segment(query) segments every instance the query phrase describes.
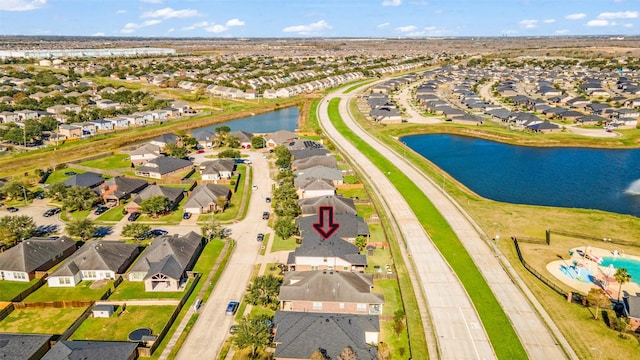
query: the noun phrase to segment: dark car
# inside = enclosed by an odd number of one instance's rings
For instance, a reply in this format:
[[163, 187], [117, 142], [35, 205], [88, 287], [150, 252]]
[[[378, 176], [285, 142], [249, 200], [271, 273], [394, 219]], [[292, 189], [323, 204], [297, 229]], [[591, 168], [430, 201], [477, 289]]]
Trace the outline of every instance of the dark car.
[[268, 220], [270, 216], [269, 212], [265, 211], [262, 216], [263, 220]]
[[226, 315], [234, 315], [236, 312], [238, 308], [239, 304], [240, 303], [236, 301], [232, 301], [228, 303], [226, 310]]
[[41, 193], [37, 193], [35, 196], [35, 199], [44, 199], [45, 197], [45, 193], [43, 192], [39, 192]]
[[271, 202], [271, 198], [270, 197], [266, 197], [265, 199], [266, 203], [270, 203]]
[[148, 232], [149, 235], [153, 237], [154, 236], [158, 236], [167, 235], [168, 233], [168, 231], [160, 229], [153, 229]]
[[11, 206], [9, 207], [7, 207], [7, 211], [11, 212], [15, 212], [19, 211], [19, 209], [15, 207]]
[[185, 219], [185, 220], [190, 218], [191, 217], [191, 213], [187, 212], [186, 211], [183, 215], [183, 219]]
[[65, 175], [70, 176], [76, 175], [78, 174], [74, 171], [68, 171], [64, 173]]
[[129, 221], [133, 222], [133, 221], [137, 220], [140, 215], [140, 213], [136, 212], [134, 212], [129, 215], [128, 220]]
[[61, 209], [59, 208], [51, 208], [47, 210], [46, 210], [44, 214], [42, 215], [45, 217], [49, 217], [57, 214], [61, 212]]
[[94, 214], [97, 215], [103, 214], [105, 212], [110, 208], [106, 206], [98, 206], [95, 211]]
[[264, 236], [266, 236], [262, 233], [258, 233], [257, 236], [257, 240], [258, 242], [262, 242], [264, 240]]
[[239, 326], [237, 325], [231, 325], [229, 329], [229, 333], [232, 334], [234, 334], [238, 332]]

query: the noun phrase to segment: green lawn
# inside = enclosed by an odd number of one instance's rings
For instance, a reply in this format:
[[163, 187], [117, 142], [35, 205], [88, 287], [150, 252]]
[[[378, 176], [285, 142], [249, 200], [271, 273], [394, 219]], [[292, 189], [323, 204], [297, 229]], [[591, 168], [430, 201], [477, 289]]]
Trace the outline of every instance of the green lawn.
[[71, 171], [76, 173], [77, 174], [85, 173], [87, 171], [71, 168], [66, 168], [64, 169], [56, 170], [51, 173], [47, 179], [45, 183], [46, 184], [52, 184], [64, 181], [72, 176], [73, 175], [65, 175], [66, 172], [70, 172]]
[[358, 215], [366, 220], [370, 218], [372, 214], [376, 214], [376, 211], [372, 204], [356, 204], [356, 210]]
[[224, 246], [224, 242], [220, 240], [213, 240], [206, 244], [194, 268], [195, 272], [203, 273], [205, 277], [214, 265], [222, 250]]
[[72, 219], [77, 219], [75, 220], [81, 219], [85, 219], [91, 211], [92, 210], [83, 210], [81, 211], [77, 210], [70, 213]]
[[266, 233], [268, 234], [265, 234], [264, 239], [261, 245], [260, 254], [261, 255], [265, 255], [266, 249], [267, 249], [270, 236], [270, 233]]
[[38, 279], [34, 279], [29, 282], [13, 281], [3, 280], [5, 281], [0, 281], [0, 301], [9, 301], [22, 292], [34, 284], [38, 281]]
[[119, 206], [112, 208], [108, 210], [104, 213], [99, 216], [96, 220], [96, 222], [117, 222], [121, 220], [124, 216], [123, 212], [124, 204], [119, 205]]
[[[399, 335], [394, 332], [393, 325], [393, 321], [385, 321], [381, 323], [381, 335], [379, 340], [386, 344], [390, 344], [391, 351], [394, 359], [400, 359], [405, 358], [409, 351], [408, 337], [406, 333], [406, 327]], [[404, 310], [402, 306], [402, 300], [397, 280], [389, 280], [375, 280], [373, 292], [384, 294], [385, 303], [383, 309], [383, 315], [393, 316], [396, 311], [400, 309]]]
[[99, 288], [95, 289], [91, 289], [91, 287], [94, 283], [94, 281], [82, 281], [74, 287], [50, 287], [46, 284], [41, 287], [33, 293], [28, 296], [24, 301], [27, 302], [42, 302], [71, 300], [99, 300], [102, 295], [113, 285], [113, 281], [109, 281]]
[[[184, 295], [184, 291], [172, 292], [146, 292], [144, 282], [135, 282], [124, 280], [115, 290], [113, 294], [110, 295], [109, 300], [127, 300], [150, 299], [181, 299]], [[191, 280], [186, 284], [185, 288], [191, 287]]]
[[15, 310], [0, 322], [0, 332], [17, 333], [57, 334], [61, 334], [81, 315], [85, 308], [46, 308], [38, 309], [33, 308], [29, 309], [21, 309]]
[[[393, 260], [391, 256], [390, 251], [388, 248], [383, 249], [377, 248], [374, 253], [374, 256], [367, 256], [367, 273], [386, 273], [385, 265], [393, 265]], [[376, 268], [377, 265], [380, 268]]]
[[295, 238], [292, 237], [286, 240], [284, 240], [280, 237], [276, 235], [275, 234], [271, 250], [271, 252], [284, 251], [291, 251], [296, 249], [299, 245], [295, 243]]
[[352, 133], [342, 120], [339, 114], [338, 107], [340, 99], [332, 99], [329, 105], [329, 115], [335, 128], [362, 152], [384, 173], [389, 173], [389, 179], [401, 193], [431, 237], [434, 243], [458, 276], [470, 297], [478, 313], [498, 358], [527, 358], [526, 353], [508, 318], [471, 258], [445, 219], [414, 183], [388, 160], [367, 143]]
[[127, 168], [131, 167], [130, 156], [127, 154], [115, 154], [113, 155], [79, 163], [79, 165], [100, 169], [107, 170], [111, 170], [123, 168]]
[[148, 328], [152, 330], [152, 334], [157, 335], [163, 328], [168, 321], [175, 308], [174, 306], [136, 306], [128, 305], [122, 313], [119, 308], [110, 318], [96, 318], [90, 317], [83, 322], [70, 338], [70, 340], [93, 340], [116, 341], [128, 341], [128, 336], [130, 332], [138, 328]]
[[338, 194], [343, 196], [347, 198], [356, 198], [363, 200], [368, 199], [368, 195], [365, 189], [363, 188], [355, 188], [351, 189], [338, 189], [337, 192]]

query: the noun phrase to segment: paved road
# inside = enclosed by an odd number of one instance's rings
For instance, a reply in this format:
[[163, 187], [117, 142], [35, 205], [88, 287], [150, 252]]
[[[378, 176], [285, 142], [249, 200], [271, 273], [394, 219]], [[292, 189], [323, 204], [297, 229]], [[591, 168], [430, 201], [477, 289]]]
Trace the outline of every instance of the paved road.
[[271, 184], [267, 160], [263, 159], [259, 156], [254, 156], [252, 160], [253, 164], [253, 184], [258, 185], [258, 190], [253, 191], [246, 218], [242, 221], [229, 226], [232, 230], [232, 238], [236, 239], [237, 245], [224, 271], [207, 302], [202, 305], [199, 317], [177, 356], [177, 359], [211, 359], [216, 358], [228, 333], [228, 329], [233, 323], [233, 316], [225, 315], [226, 304], [230, 301], [240, 301], [245, 291], [247, 285], [254, 270], [261, 244], [256, 241], [256, 236], [258, 232], [267, 233], [269, 229], [266, 221], [262, 219], [262, 212], [270, 209], [264, 198], [268, 195]]
[[0, 218], [6, 216], [13, 216], [24, 215], [32, 217], [37, 227], [52, 226], [52, 225], [56, 227], [57, 233], [64, 235], [65, 223], [60, 218], [60, 213], [50, 217], [43, 216], [45, 211], [54, 207], [49, 205], [49, 199], [35, 199], [25, 207], [23, 202], [13, 207], [18, 207], [19, 211], [13, 213], [6, 210], [7, 206], [6, 205], [0, 208]]
[[[349, 114], [347, 106], [350, 96], [341, 96], [340, 113], [347, 124], [360, 138], [364, 139], [395, 164], [428, 196], [452, 227], [473, 259], [510, 319], [530, 358], [535, 359], [566, 359], [565, 350], [572, 359], [577, 357], [555, 325], [515, 272], [505, 260], [496, 255], [482, 239], [472, 219], [445, 193], [427, 177], [399, 156], [358, 127]], [[434, 329], [442, 358], [487, 358], [494, 357], [486, 338], [476, 314], [472, 308], [460, 312], [463, 323], [452, 322], [451, 316], [456, 306], [463, 310], [469, 301], [468, 297], [456, 289], [461, 286], [447, 265], [441, 265], [444, 261], [424, 232], [414, 215], [386, 177], [338, 134], [328, 120], [326, 102], [323, 102], [319, 118], [329, 135], [363, 168], [382, 197], [390, 206], [395, 219], [399, 224], [421, 280], [433, 322]], [[464, 334], [465, 326], [468, 333]]]
[[440, 116], [436, 116], [426, 117], [421, 115], [413, 106], [410, 102], [412, 95], [412, 90], [417, 87], [421, 83], [415, 83], [405, 87], [394, 97], [405, 109], [406, 118], [407, 122], [411, 123], [430, 124], [441, 123], [445, 120]]
[[[387, 177], [340, 134], [330, 123], [327, 113], [328, 102], [323, 101], [319, 110], [319, 118], [326, 133], [353, 161], [369, 179], [376, 191], [386, 203], [404, 238], [412, 258], [421, 287], [416, 292], [422, 291], [429, 307], [431, 322], [423, 315], [423, 323], [426, 334], [434, 332], [440, 357], [444, 359], [496, 359], [495, 354], [473, 305], [458, 278], [432, 243], [407, 203]], [[347, 96], [340, 102], [340, 113], [347, 121]], [[371, 144], [375, 143], [363, 130], [357, 133]], [[427, 341], [433, 343], [434, 339], [428, 336]], [[406, 263], [411, 264], [411, 259], [405, 258]], [[430, 352], [431, 359], [438, 355]]]

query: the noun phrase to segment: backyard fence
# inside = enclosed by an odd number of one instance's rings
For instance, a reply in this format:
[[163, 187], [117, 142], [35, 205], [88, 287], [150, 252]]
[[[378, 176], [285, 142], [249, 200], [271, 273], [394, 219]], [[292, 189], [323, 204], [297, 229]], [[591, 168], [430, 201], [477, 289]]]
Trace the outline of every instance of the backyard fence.
[[19, 302], [23, 300], [32, 293], [39, 288], [46, 282], [46, 278], [45, 277], [41, 277], [32, 285], [28, 288], [24, 290], [13, 298], [11, 301], [14, 302]]
[[90, 301], [89, 304], [85, 310], [74, 322], [70, 327], [65, 330], [58, 340], [58, 341], [67, 340], [88, 317], [92, 315], [93, 306], [95, 303], [94, 301]]
[[15, 309], [31, 309], [54, 308], [76, 308], [89, 307], [93, 305], [95, 301], [89, 300], [73, 300], [69, 301], [64, 300], [64, 301], [37, 302], [13, 302]]
[[573, 232], [561, 230], [549, 230], [549, 232], [555, 234], [563, 236], [581, 239], [588, 240], [598, 241], [609, 242], [617, 244], [638, 247], [640, 244], [636, 241], [632, 241], [620, 239], [616, 239], [605, 237], [601, 237]]
[[15, 309], [14, 303], [10, 303], [1, 310], [0, 311], [0, 321], [4, 320], [8, 315], [12, 313]]

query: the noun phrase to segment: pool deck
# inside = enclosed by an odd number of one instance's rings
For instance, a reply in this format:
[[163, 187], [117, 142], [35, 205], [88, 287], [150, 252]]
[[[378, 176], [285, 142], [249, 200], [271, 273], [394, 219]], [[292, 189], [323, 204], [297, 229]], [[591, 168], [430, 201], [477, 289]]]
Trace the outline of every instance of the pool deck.
[[[599, 266], [597, 262], [591, 259], [610, 257], [614, 257], [614, 250], [610, 250], [596, 247], [577, 247], [571, 249], [572, 256], [568, 259], [551, 261], [546, 267], [548, 271], [563, 283], [571, 287], [581, 293], [587, 294], [591, 288], [602, 287], [609, 295], [612, 299], [617, 299], [619, 286], [614, 276], [615, 270], [611, 271], [608, 266]], [[602, 286], [595, 283], [586, 283], [576, 280], [570, 278], [561, 272], [560, 267], [563, 265], [571, 266], [575, 263], [579, 267], [584, 267], [591, 271], [595, 278]], [[631, 295], [640, 295], [640, 285], [636, 282], [640, 280], [632, 278], [631, 281], [622, 285], [621, 297], [625, 292]], [[640, 262], [640, 257], [623, 253], [619, 253], [618, 258], [630, 259]]]

